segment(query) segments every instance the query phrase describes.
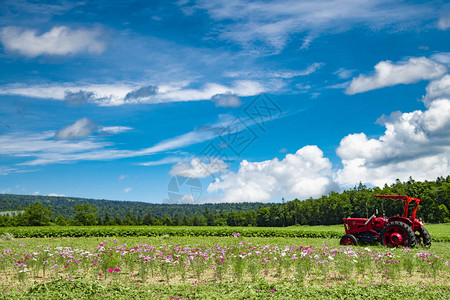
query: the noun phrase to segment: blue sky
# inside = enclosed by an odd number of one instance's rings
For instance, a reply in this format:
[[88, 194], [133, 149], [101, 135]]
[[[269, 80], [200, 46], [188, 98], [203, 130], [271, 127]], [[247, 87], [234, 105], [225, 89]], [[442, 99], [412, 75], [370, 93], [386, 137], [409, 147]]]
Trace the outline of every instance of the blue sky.
[[286, 199], [318, 197], [331, 191], [341, 191], [362, 182], [370, 186], [389, 184], [399, 179], [433, 180], [450, 172], [450, 6], [443, 1], [189, 1], [48, 1], [44, 3], [5, 0], [0, 9], [0, 193], [59, 195], [105, 199], [134, 200], [157, 203], [250, 202], [272, 202]]

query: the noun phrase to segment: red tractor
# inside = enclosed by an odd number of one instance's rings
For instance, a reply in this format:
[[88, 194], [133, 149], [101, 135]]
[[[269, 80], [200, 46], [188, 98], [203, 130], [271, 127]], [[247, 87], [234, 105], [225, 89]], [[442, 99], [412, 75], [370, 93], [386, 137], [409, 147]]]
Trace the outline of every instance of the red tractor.
[[[375, 197], [403, 200], [405, 203], [403, 215], [393, 216], [388, 218], [384, 216], [378, 217], [374, 214], [369, 219], [361, 218], [343, 218], [346, 234], [340, 239], [340, 244], [345, 245], [358, 245], [359, 242], [365, 242], [369, 243], [379, 241], [382, 245], [395, 247], [402, 246], [413, 247], [417, 245], [422, 245], [428, 247], [431, 245], [431, 237], [427, 230], [423, 227], [424, 223], [421, 220], [415, 219], [418, 206], [421, 201], [421, 199], [397, 195], [375, 195]], [[414, 201], [415, 205], [411, 217], [408, 217], [408, 212], [409, 204]]]

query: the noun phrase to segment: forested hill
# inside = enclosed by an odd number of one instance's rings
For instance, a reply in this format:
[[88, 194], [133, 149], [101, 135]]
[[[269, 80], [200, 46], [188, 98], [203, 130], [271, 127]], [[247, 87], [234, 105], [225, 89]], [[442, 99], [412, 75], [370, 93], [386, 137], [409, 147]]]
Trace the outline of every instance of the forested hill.
[[269, 206], [272, 204], [254, 203], [231, 203], [209, 204], [156, 204], [134, 201], [101, 200], [82, 198], [26, 195], [4, 194], [0, 194], [0, 211], [17, 210], [24, 209], [29, 205], [37, 202], [51, 207], [55, 217], [61, 215], [67, 219], [72, 218], [75, 213], [75, 205], [82, 205], [89, 204], [97, 207], [99, 216], [103, 216], [107, 213], [111, 217], [117, 217], [122, 218], [127, 212], [134, 216], [139, 216], [144, 217], [147, 213], [152, 216], [161, 218], [165, 216], [171, 218], [176, 215], [179, 217], [187, 216], [202, 215], [207, 211], [214, 214], [225, 214], [231, 212], [245, 212], [251, 210], [257, 210], [262, 207]]

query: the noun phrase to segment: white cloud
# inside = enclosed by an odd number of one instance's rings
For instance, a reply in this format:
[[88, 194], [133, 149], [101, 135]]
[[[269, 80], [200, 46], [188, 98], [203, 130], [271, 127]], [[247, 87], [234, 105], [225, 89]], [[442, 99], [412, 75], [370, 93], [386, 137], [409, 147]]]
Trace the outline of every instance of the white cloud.
[[223, 194], [220, 198], [219, 202], [265, 202], [274, 200], [277, 197], [298, 198], [317, 197], [327, 193], [336, 187], [331, 178], [331, 164], [329, 160], [323, 156], [323, 152], [316, 146], [305, 146], [297, 151], [295, 154], [287, 154], [285, 158], [280, 161], [276, 158], [270, 160], [259, 162], [249, 162], [243, 159], [237, 173], [229, 172], [225, 174], [208, 186], [208, 192], [212, 193], [217, 192], [222, 192]]
[[66, 196], [63, 194], [51, 193], [46, 196], [58, 197], [62, 197]]
[[445, 64], [448, 66], [450, 66], [450, 52], [442, 52], [431, 55], [431, 59], [432, 59], [440, 63]]
[[438, 28], [442, 30], [446, 30], [450, 28], [450, 5], [446, 5], [445, 7], [441, 8], [442, 13], [438, 21]]
[[101, 134], [117, 134], [128, 131], [134, 129], [130, 127], [120, 126], [110, 126], [108, 127], [102, 127], [97, 131]]
[[120, 175], [118, 180], [121, 181], [128, 177], [128, 175], [123, 174], [121, 175]]
[[435, 100], [436, 99], [445, 98], [450, 99], [450, 75], [446, 75], [438, 80], [437, 80], [430, 82], [426, 88], [426, 94], [422, 99], [427, 106], [429, 106], [431, 102]]
[[208, 100], [215, 95], [230, 93], [241, 97], [252, 96], [265, 92], [266, 88], [259, 82], [251, 80], [236, 80], [229, 86], [213, 83], [207, 83], [199, 88], [188, 88], [189, 82], [180, 82], [158, 85], [158, 93], [156, 93], [156, 87], [147, 85], [140, 87], [135, 84], [120, 83], [112, 84], [82, 84], [78, 85], [68, 84], [57, 84], [35, 85], [12, 84], [0, 86], [0, 95], [17, 95], [34, 98], [57, 100], [64, 100], [69, 104], [73, 104], [92, 103], [101, 106], [114, 106], [127, 104], [146, 103], [155, 104], [160, 103], [193, 101]]
[[[54, 139], [55, 135], [55, 131], [50, 131], [38, 134], [29, 134], [21, 132], [0, 135], [0, 155], [25, 158], [33, 157], [34, 159], [17, 164], [20, 165], [45, 165], [49, 164], [73, 162], [87, 160], [93, 161], [98, 160], [110, 160], [151, 155], [172, 150], [178, 149], [213, 139], [222, 133], [224, 128], [235, 118], [229, 115], [222, 115], [219, 121], [211, 125], [205, 126], [187, 133], [161, 141], [153, 146], [139, 150], [119, 150], [111, 148], [112, 144], [107, 142], [97, 141], [92, 136], [79, 140], [61, 140]], [[8, 172], [18, 172], [15, 169]]]
[[228, 93], [214, 95], [211, 99], [214, 103], [216, 107], [239, 107], [242, 103], [241, 99], [236, 95], [228, 92]]
[[3, 166], [0, 166], [0, 175], [6, 175], [11, 173], [15, 173], [17, 170], [16, 168], [12, 168]]
[[99, 54], [106, 50], [106, 46], [105, 42], [101, 40], [102, 36], [102, 31], [98, 29], [73, 29], [63, 26], [58, 26], [45, 33], [39, 35], [36, 30], [30, 29], [25, 29], [17, 27], [5, 27], [0, 32], [0, 41], [5, 49], [9, 51], [16, 52], [24, 56], [31, 57], [36, 57], [42, 55], [70, 55], [85, 52]]
[[378, 30], [386, 26], [402, 24], [396, 28], [400, 30], [408, 27], [407, 25], [417, 26], [421, 20], [435, 18], [436, 12], [432, 5], [422, 4], [411, 5], [403, 2], [393, 2], [364, 0], [336, 1], [332, 0], [324, 1], [307, 0], [303, 1], [292, 0], [259, 2], [242, 0], [221, 0], [217, 1], [199, 0], [194, 6], [190, 7], [183, 6], [183, 10], [191, 16], [195, 9], [206, 11], [213, 20], [218, 24], [215, 30], [222, 39], [231, 40], [255, 51], [267, 53], [277, 52], [284, 48], [288, 41], [296, 42], [296, 39], [289, 39], [292, 34], [304, 34], [302, 48], [307, 48], [314, 37], [325, 31], [332, 32], [340, 32], [348, 30], [356, 26], [365, 26]]
[[87, 118], [83, 118], [78, 120], [74, 123], [63, 128], [59, 130], [55, 133], [55, 140], [69, 140], [78, 139], [86, 137], [90, 135], [98, 129], [98, 125], [92, 121]]
[[132, 188], [129, 187], [124, 189], [124, 193], [128, 193], [133, 190], [132, 189]]
[[375, 65], [375, 74], [368, 76], [362, 74], [352, 80], [346, 91], [346, 93], [351, 95], [398, 84], [408, 84], [417, 82], [421, 80], [430, 80], [438, 78], [442, 76], [446, 73], [447, 69], [445, 66], [424, 57], [417, 58], [413, 57], [406, 61], [395, 64], [390, 61], [382, 61]]
[[355, 71], [356, 70], [348, 70], [344, 68], [340, 68], [333, 73], [334, 74], [338, 76], [338, 77], [342, 79], [346, 79], [350, 78]]
[[170, 174], [173, 176], [179, 175], [179, 176], [195, 178], [204, 178], [216, 173], [226, 170], [230, 164], [228, 164], [219, 159], [210, 159], [204, 162], [198, 158], [194, 158], [189, 162], [180, 162], [175, 165], [171, 168]]
[[304, 70], [261, 70], [241, 71], [228, 71], [224, 73], [224, 77], [239, 78], [276, 78], [287, 79], [295, 77], [306, 76], [311, 74], [315, 72], [326, 64], [321, 62], [317, 62], [310, 65]]
[[416, 180], [434, 179], [439, 176], [450, 174], [450, 115], [450, 99], [439, 99], [432, 102], [427, 110], [400, 114], [385, 122], [386, 130], [384, 135], [376, 139], [370, 139], [363, 133], [349, 135], [342, 139], [337, 152], [344, 166], [336, 175], [336, 181], [343, 185], [352, 186], [360, 181], [377, 185], [394, 182], [395, 179], [406, 180], [411, 176]]

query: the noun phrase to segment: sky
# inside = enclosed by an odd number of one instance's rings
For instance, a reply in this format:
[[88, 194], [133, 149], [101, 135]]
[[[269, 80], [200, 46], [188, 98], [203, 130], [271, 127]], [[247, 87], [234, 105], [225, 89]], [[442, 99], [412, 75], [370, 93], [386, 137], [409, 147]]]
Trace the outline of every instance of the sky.
[[0, 193], [81, 197], [161, 203], [279, 202], [283, 200], [314, 198], [352, 188], [360, 182], [370, 187], [391, 184], [397, 179], [433, 180], [450, 174], [450, 6], [444, 1], [387, 1], [383, 0], [303, 1], [183, 0], [175, 1], [49, 1], [2, 0], [0, 11]]

